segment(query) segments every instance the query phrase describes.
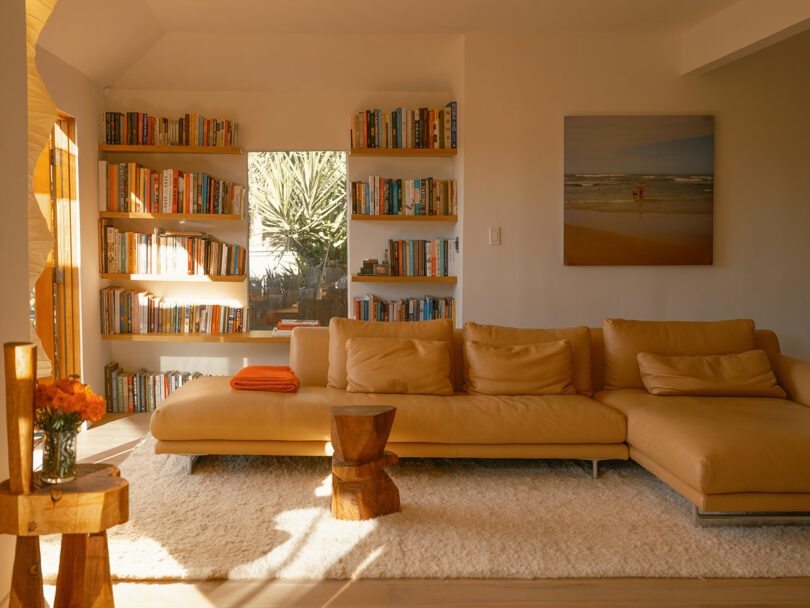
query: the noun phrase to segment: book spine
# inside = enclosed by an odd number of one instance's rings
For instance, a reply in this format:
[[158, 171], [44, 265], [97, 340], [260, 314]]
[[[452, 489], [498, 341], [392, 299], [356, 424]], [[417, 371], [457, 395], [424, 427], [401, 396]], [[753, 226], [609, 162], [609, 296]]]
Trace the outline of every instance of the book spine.
[[453, 150], [457, 148], [457, 101], [451, 101], [446, 105], [450, 110], [450, 146]]

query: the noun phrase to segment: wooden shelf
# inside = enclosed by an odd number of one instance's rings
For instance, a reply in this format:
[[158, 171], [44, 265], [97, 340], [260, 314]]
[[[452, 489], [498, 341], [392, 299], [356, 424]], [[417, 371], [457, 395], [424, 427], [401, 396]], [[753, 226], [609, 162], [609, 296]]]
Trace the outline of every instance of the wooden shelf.
[[129, 153], [146, 153], [169, 154], [218, 154], [239, 155], [244, 154], [244, 149], [240, 147], [210, 146], [177, 146], [155, 145], [131, 145], [99, 144], [98, 149], [104, 152]]
[[245, 275], [169, 275], [137, 274], [101, 273], [100, 279], [121, 280], [155, 281], [172, 282], [241, 282], [245, 280]]
[[213, 221], [216, 220], [226, 220], [230, 221], [243, 219], [241, 215], [235, 214], [220, 214], [194, 213], [190, 214], [182, 213], [156, 213], [134, 212], [100, 211], [99, 218], [120, 219], [164, 219], [187, 220]]
[[452, 157], [457, 155], [457, 149], [453, 148], [441, 148], [437, 149], [427, 148], [352, 148], [349, 154], [357, 156], [382, 156], [403, 157], [407, 156], [416, 157]]
[[290, 337], [283, 337], [275, 336], [272, 330], [254, 330], [249, 332], [229, 333], [155, 333], [133, 334], [102, 334], [102, 340], [113, 341], [144, 342], [176, 342], [239, 343], [290, 343]]
[[361, 221], [390, 221], [413, 222], [458, 222], [458, 217], [454, 215], [383, 215], [361, 214], [351, 214], [351, 219]]
[[457, 277], [453, 276], [377, 276], [351, 275], [352, 282], [396, 282], [419, 283], [457, 283]]

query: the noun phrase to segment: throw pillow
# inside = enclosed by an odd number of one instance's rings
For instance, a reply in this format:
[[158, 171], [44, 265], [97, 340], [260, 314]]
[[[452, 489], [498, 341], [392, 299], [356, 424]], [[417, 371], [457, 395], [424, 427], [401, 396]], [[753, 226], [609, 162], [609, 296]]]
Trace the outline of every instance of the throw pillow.
[[575, 394], [576, 390], [572, 384], [573, 373], [571, 345], [566, 339], [557, 341], [508, 346], [500, 346], [474, 341], [465, 342], [465, 357], [469, 364], [469, 392], [502, 395], [548, 395]]
[[448, 395], [454, 393], [450, 378], [451, 368], [450, 345], [445, 341], [392, 338], [349, 338], [346, 342], [346, 371], [348, 392], [422, 394]]
[[748, 396], [754, 396], [786, 398], [786, 393], [778, 384], [767, 354], [762, 350], [753, 350], [737, 354], [719, 355], [667, 356], [644, 352], [638, 354], [637, 358], [643, 383], [647, 390], [654, 395]]

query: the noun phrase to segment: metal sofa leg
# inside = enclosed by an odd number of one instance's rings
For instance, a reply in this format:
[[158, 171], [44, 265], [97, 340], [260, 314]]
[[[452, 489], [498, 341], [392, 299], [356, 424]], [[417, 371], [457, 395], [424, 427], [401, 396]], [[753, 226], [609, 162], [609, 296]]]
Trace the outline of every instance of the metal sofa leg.
[[[600, 459], [591, 459], [590, 461], [592, 465], [591, 470], [592, 478], [597, 479], [599, 475], [599, 465]], [[577, 461], [582, 468], [587, 471], [588, 469], [587, 464], [587, 460], [583, 459]]]
[[692, 504], [693, 522], [696, 527], [739, 526], [790, 525], [810, 525], [810, 512], [704, 512]]
[[184, 457], [186, 460], [186, 471], [188, 475], [193, 474], [193, 469], [194, 465], [201, 457], [201, 455], [185, 455]]

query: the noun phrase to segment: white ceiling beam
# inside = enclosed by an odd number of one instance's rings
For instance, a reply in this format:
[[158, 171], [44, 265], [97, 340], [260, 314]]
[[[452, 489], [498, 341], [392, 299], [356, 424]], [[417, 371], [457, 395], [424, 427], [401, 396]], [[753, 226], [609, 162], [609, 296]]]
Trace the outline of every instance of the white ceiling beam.
[[681, 73], [705, 73], [788, 38], [810, 27], [810, 0], [741, 0], [728, 8], [684, 31], [681, 36]]

